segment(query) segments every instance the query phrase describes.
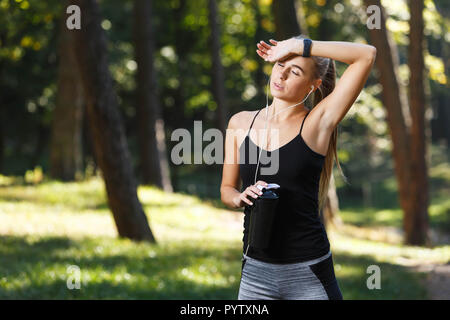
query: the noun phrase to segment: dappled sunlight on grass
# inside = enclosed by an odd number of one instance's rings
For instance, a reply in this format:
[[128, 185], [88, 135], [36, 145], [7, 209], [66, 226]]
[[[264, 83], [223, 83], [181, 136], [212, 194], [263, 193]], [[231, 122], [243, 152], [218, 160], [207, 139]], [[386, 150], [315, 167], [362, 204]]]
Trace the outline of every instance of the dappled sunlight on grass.
[[[167, 194], [155, 187], [139, 186], [138, 193], [157, 243], [134, 242], [127, 239], [118, 238], [113, 218], [106, 203], [103, 181], [97, 178], [83, 182], [67, 183], [48, 181], [32, 186], [4, 179], [0, 188], [0, 255], [3, 259], [0, 265], [0, 298], [101, 299], [236, 299], [239, 285], [242, 249], [243, 214], [239, 211], [226, 210], [196, 197], [177, 193]], [[449, 246], [433, 248], [405, 247], [398, 243], [367, 240], [330, 229], [328, 233], [330, 239], [337, 278], [346, 299], [387, 299], [408, 298], [419, 299], [425, 297], [420, 275], [410, 273], [405, 267], [419, 261], [442, 263], [449, 257]], [[373, 224], [389, 224], [401, 218], [399, 210], [367, 209], [364, 213], [348, 210], [343, 212], [343, 220], [368, 223], [365, 230], [374, 232]], [[365, 269], [372, 264], [380, 265], [383, 273], [383, 290], [369, 290], [366, 285], [367, 274]], [[68, 290], [66, 283], [68, 275], [67, 268], [72, 265], [80, 266], [82, 290]], [[440, 217], [447, 204], [440, 205], [430, 210]]]
[[[237, 289], [240, 265], [238, 248], [228, 249], [226, 243], [211, 245], [207, 243], [193, 241], [187, 245], [182, 242], [163, 243], [158, 245], [146, 243], [135, 243], [126, 239], [96, 238], [81, 238], [76, 240], [58, 237], [40, 237], [34, 236], [22, 237], [2, 236], [0, 243], [0, 255], [6, 259], [0, 266], [0, 298], [26, 297], [31, 298], [69, 298], [73, 295], [85, 298], [114, 298], [123, 297], [126, 293], [129, 297], [140, 298], [178, 298], [190, 296], [194, 298], [204, 298], [211, 293], [216, 296], [235, 294]], [[80, 267], [82, 291], [76, 292], [66, 288], [67, 269], [71, 264]], [[210, 293], [205, 293], [205, 288], [216, 288], [217, 292], [206, 290]]]
[[344, 222], [347, 223], [359, 226], [368, 225], [372, 226], [387, 225], [400, 227], [402, 220], [402, 214], [401, 210], [397, 209], [385, 209], [377, 210], [373, 208], [345, 208], [340, 211], [340, 215]]
[[[387, 226], [399, 228], [402, 228], [403, 218], [403, 212], [398, 208], [388, 208], [382, 209], [358, 207], [353, 208], [351, 207], [345, 207], [340, 210], [340, 215], [344, 223], [360, 226], [372, 227], [377, 226]], [[446, 232], [450, 232], [450, 199], [447, 197], [436, 197], [432, 199], [428, 210], [430, 218], [430, 227]]]
[[93, 178], [82, 182], [69, 182], [65, 183], [56, 181], [49, 181], [35, 185], [14, 185], [10, 186], [4, 185], [0, 188], [0, 203], [26, 203], [41, 204], [48, 208], [56, 207], [61, 210], [66, 210], [73, 211], [80, 213], [90, 209], [107, 209], [106, 200], [103, 181], [97, 178]]
[[59, 208], [50, 209], [46, 206], [33, 206], [32, 204], [6, 205], [0, 204], [0, 213], [1, 217], [0, 230], [0, 234], [19, 235], [57, 235], [61, 236], [68, 235], [72, 237], [79, 237], [88, 235], [95, 236], [108, 236], [115, 237], [117, 233], [112, 216], [90, 210], [90, 214], [84, 214], [82, 218], [75, 212], [65, 211], [65, 209]]
[[338, 253], [341, 252], [356, 255], [370, 254], [376, 261], [385, 262], [394, 262], [398, 264], [406, 265], [424, 263], [446, 263], [450, 262], [450, 246], [440, 246], [433, 248], [429, 248], [413, 246], [408, 246], [400, 244], [391, 244], [383, 242], [371, 241], [363, 239], [352, 238], [345, 234], [337, 232], [329, 232], [329, 236], [333, 251]]
[[[106, 203], [103, 182], [99, 179], [91, 179], [85, 182], [72, 183], [48, 182], [34, 186], [15, 185], [8, 188], [4, 187], [0, 189], [0, 210], [2, 222], [0, 226], [0, 234], [15, 234], [68, 235], [77, 237], [86, 236], [108, 236], [115, 237], [117, 233], [114, 222]], [[173, 193], [168, 195], [156, 187], [140, 186], [138, 192], [151, 226], [154, 230], [157, 238], [162, 240], [209, 239], [240, 241], [242, 230], [241, 223], [242, 213], [219, 209], [209, 206], [196, 197]], [[82, 220], [79, 214], [83, 214]]]
[[[427, 299], [427, 294], [423, 285], [424, 279], [424, 275], [419, 273], [412, 272], [403, 266], [394, 263], [382, 262], [375, 259], [369, 254], [362, 254], [346, 253], [335, 249], [333, 255], [336, 277], [343, 294], [344, 299]], [[366, 282], [371, 274], [367, 272], [369, 266], [375, 266], [379, 266], [380, 274], [380, 289], [369, 289]]]

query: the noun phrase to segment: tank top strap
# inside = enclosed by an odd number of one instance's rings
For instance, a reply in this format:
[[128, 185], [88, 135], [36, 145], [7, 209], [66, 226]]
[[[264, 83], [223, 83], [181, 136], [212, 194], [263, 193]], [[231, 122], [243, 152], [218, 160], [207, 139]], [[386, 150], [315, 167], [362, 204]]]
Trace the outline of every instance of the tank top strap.
[[249, 128], [247, 135], [249, 134], [250, 130], [252, 127], [255, 120], [257, 116], [261, 110], [262, 109], [258, 110], [258, 111], [254, 117]]
[[301, 134], [303, 127], [305, 121], [307, 116], [309, 115], [310, 111], [308, 111], [303, 120], [301, 126], [299, 134], [301, 135]]

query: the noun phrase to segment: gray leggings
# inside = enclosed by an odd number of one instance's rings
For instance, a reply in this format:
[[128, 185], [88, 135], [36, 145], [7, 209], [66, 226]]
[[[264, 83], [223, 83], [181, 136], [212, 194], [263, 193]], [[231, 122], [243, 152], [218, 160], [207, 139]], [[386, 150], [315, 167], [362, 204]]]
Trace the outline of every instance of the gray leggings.
[[299, 263], [277, 264], [269, 263], [258, 260], [245, 255], [243, 257], [241, 277], [238, 300], [274, 300], [278, 299], [289, 300], [342, 300], [343, 298], [335, 277], [331, 251], [329, 253], [319, 258]]

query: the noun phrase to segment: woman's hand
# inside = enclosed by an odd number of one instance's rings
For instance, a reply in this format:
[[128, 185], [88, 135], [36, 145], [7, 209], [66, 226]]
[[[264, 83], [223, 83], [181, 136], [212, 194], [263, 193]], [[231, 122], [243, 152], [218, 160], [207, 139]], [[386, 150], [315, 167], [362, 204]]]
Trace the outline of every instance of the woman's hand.
[[287, 57], [295, 53], [301, 52], [300, 48], [302, 48], [303, 43], [300, 39], [291, 38], [286, 40], [280, 41], [279, 42], [272, 39], [268, 40], [273, 44], [272, 46], [263, 41], [261, 41], [257, 44], [258, 50], [256, 50], [259, 56], [263, 58], [266, 61], [271, 62], [275, 62], [282, 59]]
[[246, 205], [253, 205], [253, 202], [247, 198], [249, 196], [254, 198], [254, 199], [258, 198], [258, 196], [262, 194], [261, 190], [257, 188], [257, 185], [266, 186], [268, 186], [266, 182], [260, 180], [260, 181], [256, 182], [255, 184], [248, 187], [241, 193], [236, 197], [233, 200], [234, 204], [238, 207], [242, 207]]

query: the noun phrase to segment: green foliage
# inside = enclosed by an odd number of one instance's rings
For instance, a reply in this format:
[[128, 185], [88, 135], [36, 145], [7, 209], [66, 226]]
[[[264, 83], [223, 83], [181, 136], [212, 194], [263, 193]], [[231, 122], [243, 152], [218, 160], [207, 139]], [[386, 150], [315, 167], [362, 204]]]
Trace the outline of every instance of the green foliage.
[[0, 0], [0, 23], [2, 27], [0, 33], [0, 117], [3, 135], [7, 135], [4, 152], [6, 172], [21, 174], [30, 166], [35, 166], [29, 159], [34, 153], [39, 135], [35, 133], [40, 130], [44, 133], [50, 125], [51, 121], [56, 89], [57, 53], [57, 32], [61, 2], [55, 0], [49, 1], [27, 0], [16, 1], [10, 0]]
[[[38, 164], [47, 172], [49, 136], [55, 97], [58, 55], [57, 40], [61, 20], [67, 16], [61, 1], [16, 0], [0, 0], [0, 62], [1, 116], [5, 134], [5, 147], [3, 172], [21, 175]], [[172, 0], [155, 2], [151, 21], [156, 39], [154, 61], [157, 73], [157, 87], [166, 125], [166, 136], [168, 141], [172, 131], [178, 127], [192, 128], [193, 120], [203, 119], [205, 128], [214, 126], [216, 104], [212, 95], [211, 60], [209, 46], [210, 30], [206, 0], [184, 2]], [[255, 52], [256, 41], [273, 38], [275, 29], [270, 1], [250, 1], [222, 0], [218, 2], [221, 39], [221, 57], [225, 70], [226, 99], [231, 115], [244, 109], [253, 110], [264, 106], [264, 84], [258, 83], [258, 72], [268, 75], [271, 65], [262, 62]], [[353, 185], [363, 188], [362, 172], [370, 172], [372, 178], [379, 181], [392, 174], [390, 159], [390, 141], [386, 123], [386, 115], [381, 103], [381, 88], [372, 72], [364, 90], [342, 123], [338, 147], [345, 171]], [[111, 73], [114, 79], [134, 163], [138, 163], [135, 119], [136, 115], [135, 77], [137, 68], [133, 46], [133, 1], [127, 0], [119, 3], [103, 0], [99, 2], [103, 19], [102, 24], [108, 40], [108, 51]], [[305, 18], [306, 33], [313, 39], [326, 40], [368, 42], [365, 11], [361, 0], [329, 1], [302, 1], [302, 12]], [[450, 26], [449, 19], [443, 14], [446, 6], [440, 2], [426, 1], [424, 16], [429, 53], [426, 58], [431, 86], [432, 103], [437, 104], [447, 97], [444, 60], [447, 50], [443, 43]], [[396, 39], [402, 65], [400, 74], [404, 83], [409, 73], [405, 64], [406, 58], [405, 24], [408, 18], [403, 0], [386, 8], [390, 15], [388, 26]], [[337, 74], [341, 76], [346, 65], [337, 62]], [[37, 150], [38, 139], [46, 140], [41, 151]], [[370, 157], [362, 159], [356, 155], [369, 153]]]

